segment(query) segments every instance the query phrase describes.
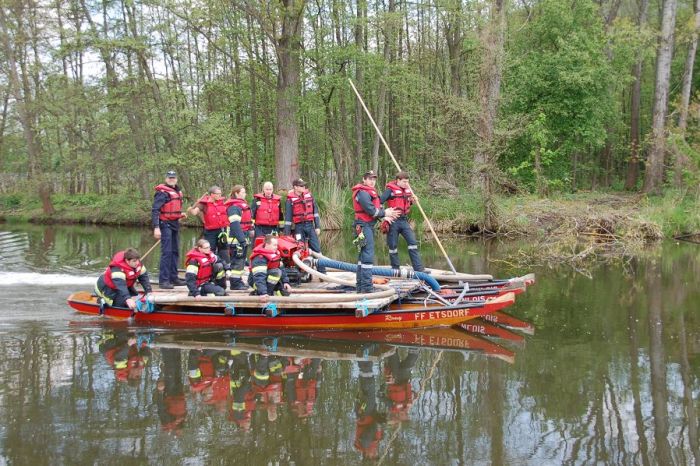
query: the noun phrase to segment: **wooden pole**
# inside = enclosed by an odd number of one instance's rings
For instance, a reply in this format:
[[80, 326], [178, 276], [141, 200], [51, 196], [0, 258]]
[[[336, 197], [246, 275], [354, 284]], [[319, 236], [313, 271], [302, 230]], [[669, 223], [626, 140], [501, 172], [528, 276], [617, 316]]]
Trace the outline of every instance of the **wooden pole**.
[[140, 259], [143, 263], [143, 261], [155, 248], [157, 246], [160, 244], [161, 240], [160, 239], [141, 257]]
[[[351, 78], [347, 78], [358, 99], [361, 104], [384, 146], [391, 158], [398, 171], [402, 171], [395, 157], [368, 109], [365, 104], [361, 96], [355, 86]], [[446, 259], [452, 272], [456, 274], [456, 270], [436, 233], [430, 220], [424, 211], [413, 189], [416, 205], [427, 223], [431, 232], [437, 243], [442, 253]]]

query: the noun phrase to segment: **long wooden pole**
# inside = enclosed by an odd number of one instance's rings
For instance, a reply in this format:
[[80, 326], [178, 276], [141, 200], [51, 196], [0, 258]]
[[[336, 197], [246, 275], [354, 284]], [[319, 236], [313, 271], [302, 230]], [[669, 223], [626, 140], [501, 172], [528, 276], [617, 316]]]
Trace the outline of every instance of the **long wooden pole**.
[[[389, 146], [375, 122], [371, 114], [365, 104], [360, 94], [356, 88], [351, 78], [347, 78], [350, 84], [364, 110], [375, 129], [386, 150], [389, 154], [398, 171], [402, 171], [401, 168]], [[413, 189], [414, 198], [415, 196], [416, 205], [421, 213], [438, 245], [442, 253], [446, 259], [452, 272], [456, 274], [456, 270], [436, 233], [430, 220], [424, 211]]]
[[143, 261], [155, 248], [159, 243], [160, 245], [161, 240], [160, 239], [142, 256], [141, 256], [140, 260]]

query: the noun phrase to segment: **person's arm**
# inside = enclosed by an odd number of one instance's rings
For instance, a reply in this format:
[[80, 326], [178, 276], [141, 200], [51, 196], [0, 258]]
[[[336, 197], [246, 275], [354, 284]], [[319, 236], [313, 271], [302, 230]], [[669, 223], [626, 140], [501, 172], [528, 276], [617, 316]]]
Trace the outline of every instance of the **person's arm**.
[[387, 187], [380, 197], [380, 203], [383, 204], [393, 197], [393, 193], [392, 189], [388, 188]]
[[320, 217], [319, 212], [318, 205], [315, 199], [314, 198], [313, 202], [314, 226], [317, 234], [320, 233], [321, 224], [320, 223]]
[[141, 265], [139, 271], [138, 280], [146, 294], [152, 293], [152, 288], [149, 274], [146, 269], [144, 265]]
[[153, 234], [155, 239], [161, 239], [160, 222], [160, 211], [164, 204], [169, 200], [169, 196], [165, 193], [160, 191], [157, 191], [154, 196], [154, 200], [152, 208], [152, 218]]
[[230, 205], [227, 211], [228, 219], [230, 223], [229, 227], [229, 231], [230, 235], [234, 237], [242, 247], [245, 243], [246, 237], [241, 225], [242, 211], [240, 207], [234, 205]]
[[383, 217], [386, 211], [381, 207], [377, 209], [373, 204], [371, 198], [370, 194], [365, 191], [359, 191], [356, 196], [356, 198], [362, 209], [369, 215], [375, 218]]
[[186, 269], [185, 280], [190, 296], [198, 297], [199, 293], [199, 289], [196, 285], [196, 280], [198, 273], [199, 269], [199, 265], [197, 261], [192, 258], [188, 263]]
[[292, 217], [292, 203], [288, 198], [285, 205], [284, 228], [284, 235], [291, 235]]
[[285, 227], [284, 212], [283, 206], [281, 201], [279, 204], [279, 214], [278, 219], [279, 217], [278, 225], [278, 229], [281, 230]]
[[260, 256], [256, 256], [253, 260], [251, 264], [251, 272], [253, 275], [253, 282], [254, 282], [257, 295], [267, 295], [267, 261], [264, 257]]

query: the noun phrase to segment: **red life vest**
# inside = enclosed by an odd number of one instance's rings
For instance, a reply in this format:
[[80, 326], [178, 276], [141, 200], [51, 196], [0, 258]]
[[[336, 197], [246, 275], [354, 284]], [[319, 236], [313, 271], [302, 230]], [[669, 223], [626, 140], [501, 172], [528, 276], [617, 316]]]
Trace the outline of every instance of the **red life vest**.
[[196, 286], [199, 286], [207, 282], [211, 279], [213, 272], [213, 265], [217, 259], [216, 255], [212, 253], [205, 254], [194, 248], [186, 254], [186, 265], [192, 260], [196, 260], [198, 264], [198, 270], [196, 280]]
[[391, 189], [392, 193], [391, 197], [387, 201], [387, 206], [401, 211], [401, 215], [408, 215], [413, 204], [412, 199], [413, 193], [410, 187], [403, 189], [394, 182], [388, 182], [385, 188]]
[[124, 257], [124, 250], [116, 253], [107, 267], [104, 273], [104, 281], [107, 286], [112, 289], [117, 289], [112, 278], [112, 267], [119, 267], [124, 273], [127, 287], [133, 287], [137, 279], [145, 270], [140, 262], [140, 260], [135, 268], [132, 268], [126, 261]]
[[252, 220], [251, 211], [250, 207], [245, 200], [237, 198], [229, 198], [225, 204], [227, 210], [229, 206], [233, 205], [241, 209], [241, 217], [240, 224], [243, 231], [246, 232], [250, 230], [252, 226]]
[[223, 199], [215, 201], [208, 195], [203, 195], [197, 202], [205, 205], [203, 212], [204, 228], [208, 230], [214, 230], [228, 227], [229, 223], [227, 213], [227, 207]]
[[254, 194], [254, 199], [257, 204], [255, 221], [256, 225], [271, 226], [279, 226], [280, 217], [280, 207], [281, 197], [275, 194], [268, 198], [262, 193]]
[[311, 193], [308, 190], [300, 196], [293, 191], [288, 194], [287, 199], [291, 202], [292, 208], [292, 220], [294, 224], [301, 223], [307, 221], [314, 222], [314, 199]]
[[353, 207], [355, 214], [355, 219], [365, 222], [373, 222], [377, 218], [372, 216], [365, 211], [357, 200], [357, 196], [360, 191], [365, 191], [370, 195], [371, 201], [374, 206], [377, 210], [381, 209], [380, 199], [375, 189], [364, 184], [358, 184], [352, 187], [352, 193]]
[[267, 266], [268, 270], [278, 268], [280, 267], [281, 256], [278, 250], [272, 251], [264, 248], [264, 242], [258, 246], [254, 248], [252, 253], [250, 257], [250, 266], [249, 268], [252, 273], [252, 265], [253, 259], [259, 256], [265, 257], [268, 263]]
[[182, 208], [183, 195], [181, 191], [177, 190], [166, 184], [158, 184], [154, 189], [158, 192], [163, 192], [169, 195], [169, 199], [160, 209], [159, 220], [170, 221], [177, 220], [183, 217]]

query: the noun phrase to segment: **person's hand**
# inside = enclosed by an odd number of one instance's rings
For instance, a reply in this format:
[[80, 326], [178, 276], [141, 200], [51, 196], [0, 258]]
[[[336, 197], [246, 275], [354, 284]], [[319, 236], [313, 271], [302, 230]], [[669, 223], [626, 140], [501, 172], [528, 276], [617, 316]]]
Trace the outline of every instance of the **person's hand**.
[[315, 231], [316, 235], [320, 235], [321, 230], [320, 228], [316, 228]]
[[386, 209], [385, 210], [385, 218], [388, 220], [393, 220], [397, 218], [400, 214], [400, 210], [390, 207]]
[[288, 283], [284, 283], [283, 286], [284, 290], [290, 292], [291, 292], [292, 288], [290, 284]]
[[197, 295], [193, 297], [195, 298], [193, 299], [197, 300], [201, 300], [202, 296], [201, 295]]
[[182, 212], [181, 214], [181, 218], [179, 219], [180, 221], [185, 220], [188, 216], [186, 212]]
[[127, 305], [129, 309], [134, 310], [136, 307], [136, 303], [134, 299], [132, 298], [128, 298], [126, 301], [126, 305]]
[[132, 346], [136, 344], [137, 343], [137, 339], [134, 337], [129, 337], [127, 343], [128, 346]]
[[252, 229], [248, 231], [248, 234], [250, 238], [254, 238], [255, 237], [255, 233], [254, 229]]
[[269, 300], [269, 295], [265, 294], [264, 295], [260, 295], [259, 298], [260, 302], [263, 303], [263, 304], [268, 302]]
[[155, 227], [153, 231], [153, 235], [155, 239], [161, 239], [161, 231], [159, 227]]

